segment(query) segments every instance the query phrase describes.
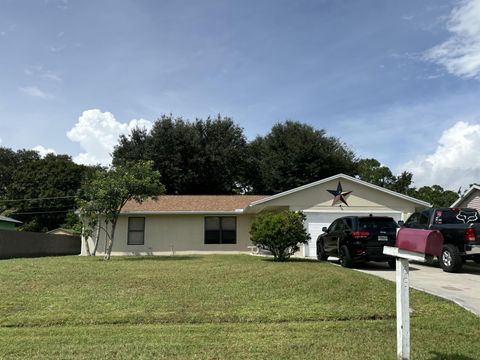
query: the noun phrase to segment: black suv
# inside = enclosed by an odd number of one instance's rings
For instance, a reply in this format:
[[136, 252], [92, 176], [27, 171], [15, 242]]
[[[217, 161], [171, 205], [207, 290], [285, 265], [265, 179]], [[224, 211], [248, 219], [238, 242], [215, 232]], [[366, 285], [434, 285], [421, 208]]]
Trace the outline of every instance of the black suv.
[[391, 268], [395, 268], [395, 258], [383, 254], [383, 245], [395, 246], [396, 232], [398, 225], [392, 217], [374, 216], [370, 215], [365, 217], [353, 216], [344, 217], [336, 219], [328, 228], [324, 227], [321, 231], [325, 232], [317, 238], [317, 259], [325, 261], [331, 255], [339, 257], [340, 264], [345, 267], [352, 267], [355, 262], [376, 261], [387, 261]]

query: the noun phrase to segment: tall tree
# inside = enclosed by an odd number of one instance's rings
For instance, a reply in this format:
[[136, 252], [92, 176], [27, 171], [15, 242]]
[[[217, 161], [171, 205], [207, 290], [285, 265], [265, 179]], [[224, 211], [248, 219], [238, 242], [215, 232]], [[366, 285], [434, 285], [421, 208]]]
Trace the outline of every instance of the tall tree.
[[420, 199], [430, 203], [434, 207], [450, 207], [459, 197], [458, 193], [450, 190], [446, 190], [439, 185], [435, 185], [431, 186], [424, 186], [420, 188], [416, 191], [414, 196]]
[[16, 152], [8, 148], [0, 147], [0, 199], [5, 198], [7, 191], [8, 186], [10, 186], [13, 181], [15, 172], [20, 168], [25, 165], [25, 163], [34, 161], [38, 161], [40, 158], [39, 154], [35, 151], [31, 150], [20, 150]]
[[196, 154], [195, 161], [195, 181], [187, 191], [189, 193], [195, 193], [196, 188], [202, 189], [200, 193], [215, 194], [230, 194], [239, 192], [242, 187], [241, 181], [244, 174], [243, 170], [247, 152], [247, 142], [243, 133], [243, 129], [234, 123], [232, 119], [218, 117], [214, 119], [209, 118], [204, 121], [198, 120], [194, 123], [196, 131], [199, 135], [200, 145], [201, 152]]
[[409, 172], [405, 171], [400, 174], [400, 175], [395, 177], [395, 180], [387, 187], [391, 190], [411, 196], [415, 196], [415, 188], [411, 186], [413, 174]]
[[95, 226], [99, 226], [97, 217], [102, 216], [106, 225], [105, 228], [107, 243], [104, 258], [106, 260], [110, 259], [112, 248], [114, 243], [116, 227], [119, 215], [126, 202], [130, 200], [134, 200], [141, 203], [149, 197], [156, 197], [164, 192], [164, 188], [160, 181], [160, 174], [153, 169], [153, 162], [150, 161], [146, 162], [141, 161], [137, 162], [127, 162], [123, 164], [115, 166], [107, 170], [98, 170], [83, 184], [79, 199], [80, 215], [87, 228], [86, 236], [92, 233]]
[[395, 177], [389, 168], [380, 164], [378, 160], [372, 158], [368, 159], [360, 159], [357, 163], [357, 175], [363, 180], [376, 185], [384, 187], [388, 187], [390, 185], [395, 181]]
[[180, 118], [165, 115], [156, 121], [150, 133], [137, 129], [128, 136], [121, 137], [119, 145], [114, 150], [114, 164], [120, 164], [125, 161], [138, 160], [153, 160], [155, 169], [161, 173], [161, 181], [165, 186], [168, 194], [230, 194], [239, 192], [242, 187], [241, 181], [244, 168], [243, 163], [246, 159], [247, 145], [243, 130], [230, 119], [219, 115], [215, 118], [197, 119], [193, 122], [186, 121]]
[[371, 158], [357, 160], [356, 166], [356, 174], [360, 179], [379, 186], [401, 193], [408, 195], [413, 195], [415, 189], [411, 187], [412, 181], [412, 174], [405, 171], [398, 176], [393, 175], [391, 171], [387, 166], [381, 165], [378, 160]]
[[149, 154], [147, 154], [147, 143], [150, 137], [150, 136], [147, 130], [143, 128], [134, 128], [128, 136], [122, 134], [119, 140], [119, 144], [115, 147], [113, 159], [114, 163], [118, 163], [126, 161], [132, 161], [145, 160]]
[[324, 130], [317, 130], [306, 124], [294, 121], [287, 121], [273, 126], [270, 133], [263, 137], [259, 136], [250, 144], [250, 148], [252, 159], [250, 165], [253, 169], [250, 177], [253, 192], [268, 194], [280, 192], [340, 173], [353, 174], [355, 167], [355, 154], [336, 138], [327, 136]]
[[74, 163], [68, 155], [60, 155], [48, 154], [42, 159], [37, 153], [28, 151], [22, 151], [17, 153], [19, 161], [4, 195], [4, 205], [8, 213], [24, 223], [20, 229], [31, 231], [47, 231], [58, 227], [64, 223], [68, 213], [75, 209], [75, 197], [87, 168]]

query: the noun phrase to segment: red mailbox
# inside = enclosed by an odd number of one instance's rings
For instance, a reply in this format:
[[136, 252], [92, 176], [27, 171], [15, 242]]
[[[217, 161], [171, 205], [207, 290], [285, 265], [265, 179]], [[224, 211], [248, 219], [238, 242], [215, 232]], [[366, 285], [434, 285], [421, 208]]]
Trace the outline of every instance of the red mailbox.
[[443, 236], [438, 230], [425, 230], [409, 228], [402, 228], [397, 232], [396, 244], [395, 246], [400, 249], [422, 253], [428, 255], [437, 256], [441, 256], [443, 244]]

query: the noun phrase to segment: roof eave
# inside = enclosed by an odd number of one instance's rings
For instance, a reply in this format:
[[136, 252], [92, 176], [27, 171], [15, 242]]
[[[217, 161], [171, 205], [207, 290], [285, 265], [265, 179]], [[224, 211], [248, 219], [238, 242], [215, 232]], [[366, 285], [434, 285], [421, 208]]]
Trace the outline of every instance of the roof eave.
[[469, 196], [476, 190], [480, 190], [480, 186], [476, 185], [472, 185], [463, 196], [459, 197], [450, 207], [455, 207], [457, 206], [464, 200]]
[[147, 211], [143, 210], [133, 211], [135, 210], [121, 212], [120, 215], [239, 215], [244, 213], [244, 209], [237, 209], [233, 211], [226, 211], [222, 210], [216, 211], [192, 211], [188, 210], [182, 211]]
[[10, 218], [7, 217], [6, 219], [0, 219], [0, 221], [8, 222], [18, 224], [22, 224], [23, 222]]
[[271, 196], [264, 199], [261, 199], [250, 203], [249, 207], [251, 207], [273, 200], [296, 192], [307, 189], [311, 187], [319, 185], [335, 179], [342, 178], [349, 180], [368, 187], [387, 193], [391, 195], [417, 204], [426, 207], [431, 207], [430, 203], [419, 200], [409, 196], [398, 193], [393, 191], [367, 182], [341, 173], [336, 175], [308, 184], [277, 194]]

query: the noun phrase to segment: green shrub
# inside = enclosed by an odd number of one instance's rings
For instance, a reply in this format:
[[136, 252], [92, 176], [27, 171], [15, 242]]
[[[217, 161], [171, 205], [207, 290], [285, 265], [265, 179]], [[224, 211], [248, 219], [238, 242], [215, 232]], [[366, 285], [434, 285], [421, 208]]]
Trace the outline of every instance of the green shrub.
[[267, 213], [259, 215], [254, 221], [250, 229], [251, 240], [255, 245], [264, 247], [272, 253], [275, 261], [285, 261], [299, 249], [298, 244], [306, 244], [310, 238], [304, 226], [305, 216], [302, 212], [287, 211], [283, 211], [278, 213]]

